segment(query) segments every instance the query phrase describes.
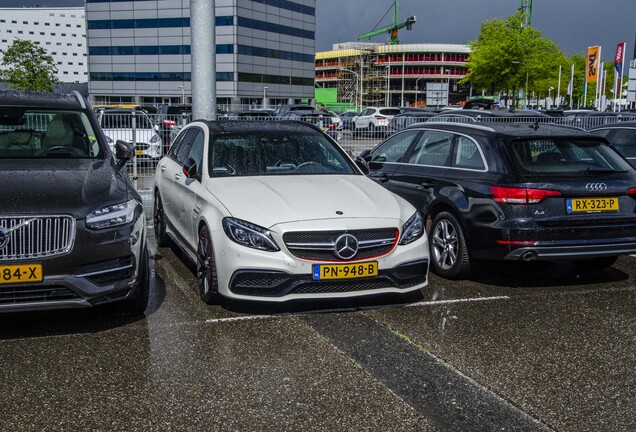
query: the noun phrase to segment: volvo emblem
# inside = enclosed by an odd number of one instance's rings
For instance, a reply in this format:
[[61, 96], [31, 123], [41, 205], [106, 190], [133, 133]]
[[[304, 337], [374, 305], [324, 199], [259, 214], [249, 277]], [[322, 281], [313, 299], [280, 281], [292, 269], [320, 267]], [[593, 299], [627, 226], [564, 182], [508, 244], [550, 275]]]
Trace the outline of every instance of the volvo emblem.
[[9, 236], [7, 231], [2, 227], [0, 227], [0, 250], [2, 249], [8, 244], [9, 240]]
[[336, 256], [344, 260], [348, 260], [352, 258], [357, 254], [358, 248], [358, 242], [357, 238], [350, 234], [344, 234], [336, 239], [334, 247], [335, 252]]
[[599, 192], [606, 191], [608, 186], [604, 183], [589, 183], [584, 187], [589, 191]]

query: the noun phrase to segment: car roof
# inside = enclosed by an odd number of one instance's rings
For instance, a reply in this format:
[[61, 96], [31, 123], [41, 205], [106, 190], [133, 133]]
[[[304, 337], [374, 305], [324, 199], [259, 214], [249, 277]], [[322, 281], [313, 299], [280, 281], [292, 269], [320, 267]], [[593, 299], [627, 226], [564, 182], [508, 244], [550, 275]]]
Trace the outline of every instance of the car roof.
[[318, 127], [308, 122], [296, 120], [282, 120], [274, 121], [250, 120], [218, 120], [214, 121], [202, 120], [196, 120], [208, 124], [212, 133], [255, 133], [271, 131], [289, 132], [310, 131], [317, 131], [322, 132]]
[[613, 123], [609, 123], [604, 125], [600, 125], [589, 129], [589, 130], [608, 129], [613, 129], [628, 128], [633, 129], [631, 128], [636, 128], [636, 121], [618, 121], [620, 122]]
[[546, 123], [478, 123], [480, 124], [471, 123], [435, 122], [434, 118], [426, 122], [409, 126], [407, 129], [420, 129], [422, 128], [446, 130], [465, 133], [479, 131], [486, 134], [490, 133], [509, 138], [531, 137], [544, 136], [542, 137], [555, 136], [590, 137], [590, 133], [582, 129], [570, 126], [558, 125]]
[[89, 109], [81, 95], [77, 92], [70, 94], [35, 92], [8, 90], [10, 91], [0, 91], [0, 105], [49, 108], [62, 109]]

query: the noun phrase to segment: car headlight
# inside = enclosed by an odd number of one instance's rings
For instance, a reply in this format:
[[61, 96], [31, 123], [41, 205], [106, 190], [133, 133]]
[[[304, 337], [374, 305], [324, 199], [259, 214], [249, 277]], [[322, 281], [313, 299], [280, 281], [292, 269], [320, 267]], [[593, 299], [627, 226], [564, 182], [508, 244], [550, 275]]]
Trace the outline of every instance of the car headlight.
[[424, 231], [423, 221], [422, 217], [419, 212], [416, 211], [408, 220], [402, 227], [402, 234], [399, 243], [401, 245], [406, 245], [415, 241], [423, 235]]
[[278, 251], [280, 250], [271, 236], [270, 231], [264, 228], [239, 219], [227, 217], [223, 219], [222, 224], [226, 235], [233, 241], [241, 245], [248, 247], [266, 251]]
[[109, 228], [129, 223], [133, 221], [138, 202], [134, 200], [130, 200], [130, 201], [104, 207], [89, 214], [86, 218], [86, 224], [87, 228], [95, 230]]
[[156, 134], [155, 134], [151, 137], [150, 142], [151, 143], [156, 143], [161, 141], [161, 138]]

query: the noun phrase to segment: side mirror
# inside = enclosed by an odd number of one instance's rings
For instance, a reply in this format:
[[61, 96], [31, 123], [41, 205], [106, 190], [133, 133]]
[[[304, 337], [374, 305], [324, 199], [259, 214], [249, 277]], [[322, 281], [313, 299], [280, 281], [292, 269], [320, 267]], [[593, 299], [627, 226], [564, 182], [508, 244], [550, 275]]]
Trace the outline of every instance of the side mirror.
[[367, 162], [371, 161], [372, 157], [371, 155], [371, 151], [367, 149], [364, 149], [359, 155], [360, 158]]
[[360, 170], [366, 175], [370, 174], [370, 169], [369, 165], [366, 160], [362, 157], [361, 156], [357, 156], [355, 160], [355, 163]]
[[115, 143], [115, 156], [117, 160], [117, 166], [121, 169], [125, 165], [128, 160], [132, 159], [133, 155], [134, 149], [132, 144], [118, 139]]
[[200, 176], [199, 169], [198, 169], [196, 161], [192, 158], [188, 158], [184, 164], [182, 168], [183, 173], [186, 177], [187, 178], [192, 178], [200, 180]]

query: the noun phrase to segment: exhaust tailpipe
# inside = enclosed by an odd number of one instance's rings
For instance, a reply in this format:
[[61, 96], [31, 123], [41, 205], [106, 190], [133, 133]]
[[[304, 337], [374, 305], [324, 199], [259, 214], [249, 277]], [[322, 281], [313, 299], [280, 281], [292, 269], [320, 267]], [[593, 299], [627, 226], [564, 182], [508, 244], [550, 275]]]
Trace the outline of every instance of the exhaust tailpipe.
[[534, 251], [526, 251], [528, 252], [524, 252], [521, 256], [521, 260], [526, 261], [531, 261], [536, 260], [537, 256], [537, 253]]

